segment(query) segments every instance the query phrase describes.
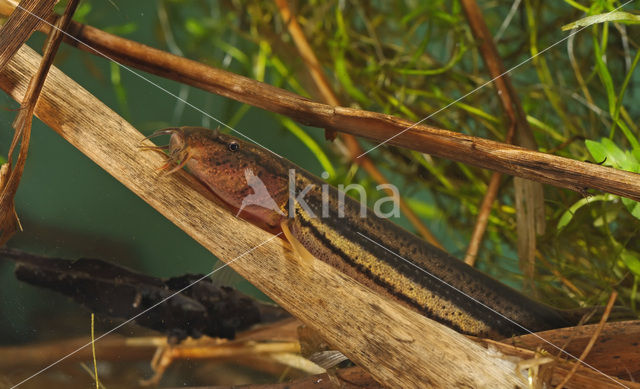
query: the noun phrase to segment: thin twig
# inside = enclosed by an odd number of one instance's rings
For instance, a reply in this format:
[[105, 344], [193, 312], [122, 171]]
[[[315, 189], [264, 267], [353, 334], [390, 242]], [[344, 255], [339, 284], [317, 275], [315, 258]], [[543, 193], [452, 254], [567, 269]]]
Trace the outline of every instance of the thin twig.
[[476, 261], [479, 250], [486, 228], [493, 204], [497, 195], [502, 175], [498, 173], [492, 173], [487, 190], [482, 202], [478, 214], [464, 260], [469, 266], [474, 266]]
[[[505, 68], [476, 0], [462, 0], [461, 4], [473, 33], [479, 43], [479, 50], [496, 87], [498, 97], [504, 111], [509, 119], [509, 126], [504, 142], [511, 144], [515, 135], [518, 145], [532, 149], [536, 149], [535, 141], [517, 94], [511, 82], [509, 74], [505, 74]], [[528, 279], [532, 280], [536, 238], [536, 232], [543, 232], [544, 220], [542, 190], [520, 180], [514, 180], [516, 198], [518, 233], [518, 253]], [[498, 194], [500, 177], [499, 173], [493, 173], [486, 193], [483, 199], [465, 258], [465, 262], [473, 266], [475, 262], [485, 232], [492, 206]], [[519, 201], [518, 197], [524, 198]]]
[[[20, 182], [26, 161], [29, 147], [33, 114], [41, 91], [62, 39], [62, 31], [66, 29], [78, 4], [79, 0], [71, 0], [68, 4], [62, 17], [57, 20], [57, 29], [49, 36], [42, 61], [37, 72], [31, 80], [20, 110], [13, 124], [15, 131], [9, 150], [7, 168], [3, 171], [0, 190], [0, 246], [4, 245], [21, 226], [14, 205], [14, 198]], [[24, 36], [28, 37], [39, 24], [39, 19], [29, 12], [35, 11], [44, 14], [51, 11], [46, 8], [42, 9], [32, 2], [24, 0], [22, 5], [33, 8], [29, 9], [23, 8], [11, 15], [20, 15], [17, 20], [21, 20], [25, 23], [17, 28], [23, 32], [2, 28], [0, 36], [6, 36], [14, 32], [19, 40]], [[13, 153], [18, 144], [20, 145], [15, 167], [11, 169], [11, 162], [13, 158]], [[11, 58], [16, 53], [9, 50], [7, 59]], [[41, 2], [40, 6], [46, 6], [46, 2]], [[5, 62], [0, 64], [0, 70], [4, 66]], [[49, 7], [53, 6], [52, 2]]]
[[[168, 368], [177, 360], [191, 360], [216, 359], [220, 360], [227, 359], [236, 360], [246, 357], [262, 356], [267, 358], [271, 355], [284, 354], [293, 354], [302, 359], [300, 355], [300, 344], [296, 341], [281, 342], [277, 341], [259, 342], [254, 341], [240, 342], [228, 342], [215, 339], [204, 338], [177, 345], [161, 345], [155, 355], [151, 365], [154, 372], [153, 376], [140, 382], [141, 386], [157, 385]], [[306, 359], [307, 363], [299, 363], [299, 369], [309, 374], [318, 374], [326, 371]]]
[[[579, 358], [581, 360], [585, 360], [594, 345], [602, 330], [607, 320], [617, 297], [617, 292], [613, 291], [606, 306], [605, 310], [596, 330], [585, 348]], [[573, 367], [561, 383], [556, 386], [556, 389], [562, 389], [564, 386], [572, 377], [574, 375], [580, 364], [576, 362]]]

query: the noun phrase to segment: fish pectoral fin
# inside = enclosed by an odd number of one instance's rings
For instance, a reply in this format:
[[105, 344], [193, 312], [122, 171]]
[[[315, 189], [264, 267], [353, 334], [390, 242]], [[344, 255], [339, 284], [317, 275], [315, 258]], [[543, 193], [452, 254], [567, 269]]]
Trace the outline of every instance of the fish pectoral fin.
[[291, 245], [293, 250], [300, 259], [306, 264], [310, 264], [314, 262], [315, 258], [302, 244], [293, 234], [291, 231], [289, 224], [291, 221], [291, 219], [284, 219], [280, 225], [282, 230], [287, 240]]
[[[181, 161], [180, 161], [173, 167], [169, 170], [162, 173], [163, 176], [167, 176], [172, 174], [177, 171], [183, 168], [192, 156], [192, 154], [188, 152]], [[169, 161], [168, 164], [164, 165], [161, 170], [164, 170], [171, 166], [172, 161]]]

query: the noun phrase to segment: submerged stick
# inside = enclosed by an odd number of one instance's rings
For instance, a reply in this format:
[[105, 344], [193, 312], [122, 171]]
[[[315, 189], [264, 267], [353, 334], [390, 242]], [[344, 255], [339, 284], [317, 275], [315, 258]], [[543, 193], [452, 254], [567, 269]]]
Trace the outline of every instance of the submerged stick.
[[[153, 145], [123, 119], [54, 67], [49, 75], [35, 114], [64, 138], [223, 261], [230, 263], [235, 270], [314, 330], [353, 361], [367, 370], [378, 381], [390, 387], [488, 387], [503, 388], [524, 387], [526, 381], [515, 372], [515, 363], [505, 359], [501, 353], [486, 349], [452, 330], [393, 302], [382, 298], [327, 264], [316, 261], [312, 269], [299, 263], [285, 242], [255, 226], [234, 217], [215, 202], [209, 192], [193, 178], [181, 171], [166, 177], [159, 177], [155, 169], [165, 162], [158, 153], [140, 153], [139, 145]], [[0, 87], [20, 102], [30, 76], [35, 70], [40, 57], [27, 47], [23, 47], [0, 75]]]

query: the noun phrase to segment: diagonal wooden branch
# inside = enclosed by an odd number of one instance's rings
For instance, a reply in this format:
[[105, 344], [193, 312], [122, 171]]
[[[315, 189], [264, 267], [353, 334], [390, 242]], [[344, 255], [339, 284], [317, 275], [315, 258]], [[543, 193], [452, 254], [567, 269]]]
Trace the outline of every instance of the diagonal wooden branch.
[[[333, 129], [372, 140], [406, 148], [515, 176], [584, 193], [586, 189], [592, 188], [619, 195], [640, 201], [640, 174], [633, 173], [547, 154], [481, 138], [466, 135], [422, 124], [417, 125], [407, 120], [384, 114], [344, 107], [334, 107], [313, 101], [285, 90], [191, 60], [187, 59], [132, 41], [109, 34], [87, 25], [73, 23], [69, 30], [73, 38], [67, 38], [66, 42], [99, 56], [104, 56], [130, 66], [273, 112], [285, 115], [305, 125]], [[51, 31], [45, 25], [43, 31]]]
[[5, 15], [11, 14], [6, 22], [0, 27], [0, 69], [2, 69], [15, 53], [27, 40], [31, 35], [43, 22], [40, 20], [50, 15], [57, 0], [21, 0], [19, 4], [4, 2], [0, 3], [0, 12]]
[[[483, 348], [460, 334], [395, 303], [381, 298], [330, 266], [318, 261], [311, 266], [298, 262], [285, 242], [250, 224], [235, 218], [218, 205], [204, 187], [182, 171], [167, 177], [159, 177], [155, 169], [163, 163], [161, 155], [140, 152], [143, 136], [119, 116], [57, 69], [53, 68], [49, 73], [35, 114], [64, 138], [218, 257], [231, 264], [238, 272], [354, 361], [371, 373], [374, 378], [387, 386], [398, 387], [505, 387], [525, 386], [524, 379], [516, 373], [514, 363], [505, 359], [499, 352]], [[41, 58], [28, 47], [22, 47], [0, 75], [0, 87], [18, 101], [22, 100], [30, 75], [34, 73]]]

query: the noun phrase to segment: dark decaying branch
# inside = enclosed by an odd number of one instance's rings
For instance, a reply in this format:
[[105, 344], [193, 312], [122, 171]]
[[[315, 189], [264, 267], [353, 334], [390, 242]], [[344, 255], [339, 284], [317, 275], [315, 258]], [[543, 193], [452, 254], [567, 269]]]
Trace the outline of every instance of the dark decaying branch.
[[74, 261], [40, 256], [13, 249], [0, 248], [0, 257], [14, 261], [16, 278], [27, 283], [52, 290], [67, 296], [96, 314], [115, 319], [128, 319], [153, 306], [158, 305], [147, 313], [136, 318], [135, 323], [167, 334], [172, 341], [177, 342], [189, 336], [195, 338], [204, 336], [233, 339], [237, 331], [243, 330], [259, 323], [265, 323], [289, 317], [285, 311], [275, 305], [260, 302], [230, 287], [216, 286], [209, 278], [202, 275], [190, 274], [165, 279], [161, 279], [137, 273], [131, 270], [102, 260], [82, 258]]

